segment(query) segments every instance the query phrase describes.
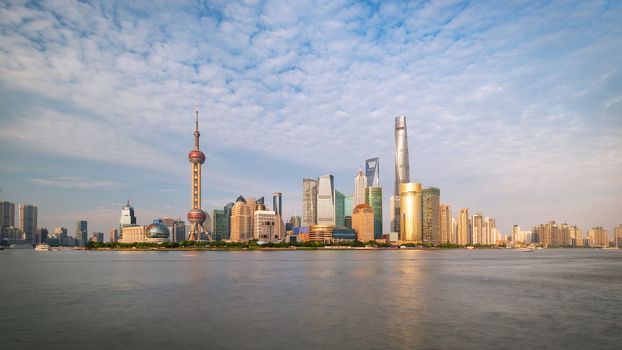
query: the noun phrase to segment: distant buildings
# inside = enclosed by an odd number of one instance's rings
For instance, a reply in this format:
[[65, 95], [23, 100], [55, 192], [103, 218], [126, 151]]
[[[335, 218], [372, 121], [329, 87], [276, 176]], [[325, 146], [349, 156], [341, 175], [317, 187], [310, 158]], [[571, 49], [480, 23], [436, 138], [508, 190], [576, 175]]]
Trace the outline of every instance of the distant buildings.
[[593, 247], [609, 247], [609, 235], [607, 230], [601, 227], [595, 227], [589, 230], [588, 237], [589, 245]]
[[276, 212], [276, 214], [283, 216], [282, 205], [282, 193], [280, 192], [277, 192], [273, 193], [273, 205], [272, 209]]
[[36, 206], [31, 205], [27, 204], [19, 204], [19, 228], [22, 233], [22, 239], [28, 243], [33, 244], [39, 243], [35, 236], [37, 227], [38, 210]]
[[620, 226], [614, 228], [614, 238], [615, 246], [619, 248], [622, 248], [622, 224], [618, 225]]
[[118, 242], [119, 238], [119, 234], [117, 229], [114, 228], [110, 230], [109, 237], [109, 242]]
[[336, 190], [335, 191], [335, 226], [343, 227], [345, 224], [345, 196], [340, 192]]
[[469, 213], [469, 208], [463, 208], [459, 210], [459, 214], [457, 222], [457, 240], [456, 244], [463, 245], [472, 244], [472, 237], [470, 240], [471, 232], [471, 227]]
[[88, 242], [89, 241], [88, 236], [88, 224], [86, 220], [76, 220], [76, 227], [74, 233], [75, 240], [77, 245], [85, 246]]
[[8, 243], [13, 243], [19, 239], [15, 233], [19, 231], [15, 227], [15, 204], [11, 202], [7, 201], [2, 201], [0, 204], [0, 240], [5, 241]]
[[452, 215], [451, 206], [446, 204], [439, 204], [439, 212], [440, 216], [439, 220], [440, 230], [440, 237], [442, 243], [447, 243], [452, 242]]
[[123, 233], [123, 228], [128, 226], [135, 225], [136, 225], [136, 217], [134, 211], [134, 209], [130, 204], [129, 198], [126, 205], [122, 207], [121, 216], [119, 222], [119, 232], [121, 235], [120, 239], [121, 238]]

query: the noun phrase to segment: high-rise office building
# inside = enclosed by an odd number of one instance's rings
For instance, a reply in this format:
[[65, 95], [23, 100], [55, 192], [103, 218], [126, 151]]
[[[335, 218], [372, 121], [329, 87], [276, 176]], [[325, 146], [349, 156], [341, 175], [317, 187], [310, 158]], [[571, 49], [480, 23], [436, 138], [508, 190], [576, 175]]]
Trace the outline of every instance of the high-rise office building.
[[335, 196], [335, 192], [334, 179], [333, 175], [325, 175], [318, 178], [317, 207], [317, 225], [336, 225]]
[[382, 236], [383, 232], [383, 211], [382, 204], [383, 200], [382, 189], [381, 187], [367, 187], [365, 191], [366, 203], [372, 207], [374, 215], [374, 238], [379, 240]]
[[523, 243], [525, 242], [524, 231], [521, 230], [520, 226], [516, 225], [513, 225], [512, 230], [512, 242], [517, 243]]
[[187, 214], [187, 218], [191, 225], [187, 240], [193, 241], [200, 240], [204, 238], [211, 241], [212, 240], [205, 224], [207, 217], [207, 213], [202, 210], [201, 203], [202, 198], [201, 194], [202, 188], [202, 176], [201, 178], [202, 165], [205, 161], [206, 158], [204, 153], [200, 149], [199, 138], [200, 140], [199, 123], [199, 117], [198, 102], [197, 100], [195, 111], [194, 148], [188, 153], [188, 159], [191, 164], [192, 174], [191, 178], [192, 198], [192, 207]]
[[276, 192], [274, 193], [273, 194], [273, 208], [272, 208], [276, 213], [277, 214], [282, 216], [283, 215], [282, 208], [282, 193], [280, 192]]
[[422, 189], [422, 221], [423, 225], [422, 227], [423, 241], [437, 244], [441, 243], [440, 220], [440, 189], [433, 187]]
[[302, 223], [302, 218], [299, 216], [295, 216], [297, 215], [290, 217], [289, 223], [292, 228], [295, 227], [300, 227]]
[[400, 241], [415, 242], [421, 242], [423, 238], [422, 231], [422, 193], [421, 184], [417, 183], [402, 183], [400, 186], [400, 233], [399, 237]]
[[60, 245], [64, 246], [68, 245], [67, 238], [67, 229], [64, 227], [55, 227], [54, 231], [54, 235], [56, 239], [58, 239]]
[[19, 228], [23, 235], [22, 239], [31, 244], [37, 243], [39, 242], [35, 242], [35, 236], [37, 225], [38, 210], [36, 206], [25, 204], [19, 204]]
[[596, 247], [609, 247], [609, 235], [607, 230], [602, 227], [595, 227], [590, 229], [588, 234], [588, 238], [589, 246]]
[[231, 215], [234, 204], [233, 202], [228, 202], [224, 207], [225, 214], [227, 218], [227, 231], [226, 238], [223, 239], [228, 239], [230, 238], [231, 228]]
[[109, 237], [109, 242], [117, 242], [118, 240], [118, 229], [114, 228], [110, 230]]
[[318, 180], [305, 178], [303, 181], [303, 191], [302, 196], [303, 200], [302, 217], [302, 226], [309, 226], [317, 224], [317, 206], [318, 184]]
[[459, 214], [457, 222], [457, 244], [461, 245], [465, 245], [470, 244], [471, 230], [470, 224], [469, 209], [467, 208], [463, 208], [459, 210]]
[[484, 229], [486, 236], [486, 241], [482, 243], [485, 244], [492, 245], [496, 245], [498, 240], [500, 239], [499, 234], [496, 228], [496, 219], [488, 217], [487, 216], [484, 220]]
[[575, 247], [579, 247], [583, 246], [583, 239], [581, 230], [576, 226], [572, 225], [574, 226], [570, 226], [569, 230], [570, 232], [571, 245]]
[[487, 244], [483, 243], [484, 229], [484, 219], [482, 213], [478, 212], [472, 216], [472, 221], [471, 234], [472, 238], [469, 244]]
[[366, 169], [365, 173], [367, 180], [366, 187], [380, 187], [379, 176], [379, 158], [377, 157], [375, 158], [370, 158], [365, 161], [365, 169]]
[[390, 232], [400, 232], [400, 223], [399, 216], [400, 200], [399, 195], [394, 195], [389, 197], [389, 210]]
[[7, 201], [0, 201], [0, 240], [10, 240], [10, 231], [13, 231], [15, 226], [15, 204], [11, 202]]
[[354, 206], [353, 205], [353, 195], [348, 195], [344, 197], [344, 216], [351, 216], [353, 211]]
[[618, 225], [620, 226], [614, 228], [614, 238], [615, 246], [619, 248], [622, 248], [622, 224]]
[[277, 229], [276, 218], [276, 212], [268, 210], [258, 210], [254, 212], [254, 218], [253, 239], [263, 242], [272, 242], [280, 240], [279, 230]]
[[395, 118], [395, 185], [394, 196], [400, 196], [400, 186], [401, 184], [410, 182], [410, 176], [409, 157], [407, 135], [406, 119], [405, 116], [399, 116]]
[[399, 197], [401, 189], [400, 185], [404, 183], [410, 183], [410, 175], [409, 158], [406, 121], [405, 116], [399, 116], [395, 118], [395, 183], [394, 192], [390, 199], [390, 214], [391, 231], [396, 232], [401, 232], [400, 225], [400, 207], [401, 201]]
[[440, 233], [440, 237], [441, 243], [447, 243], [451, 242], [452, 224], [452, 217], [451, 206], [446, 204], [440, 204], [439, 208], [439, 212], [440, 218], [439, 217]]
[[213, 217], [213, 223], [212, 236], [214, 240], [223, 240], [227, 239], [227, 221], [228, 219], [224, 209], [214, 209], [212, 217]]
[[231, 220], [231, 231], [230, 240], [236, 242], [241, 242], [250, 240], [253, 236], [253, 228], [252, 224], [253, 220], [253, 209], [255, 205], [254, 200], [248, 202], [241, 196], [239, 196], [232, 209]]
[[132, 226], [132, 225], [136, 225], [136, 218], [134, 213], [134, 209], [130, 204], [129, 198], [127, 202], [127, 203], [124, 207], [123, 205], [121, 215], [119, 222], [119, 240], [122, 239], [122, 231], [123, 227]]
[[76, 220], [76, 226], [74, 236], [76, 240], [76, 243], [82, 246], [85, 246], [88, 242], [89, 241], [88, 236], [88, 224], [86, 220]]
[[373, 208], [368, 204], [359, 204], [354, 208], [352, 218], [352, 227], [355, 231], [357, 240], [363, 242], [367, 242], [375, 239], [375, 231], [374, 227], [375, 221]]
[[452, 216], [451, 222], [452, 228], [450, 240], [450, 243], [454, 244], [458, 244], [458, 220]]
[[335, 193], [335, 225], [340, 227], [344, 227], [345, 225], [345, 196], [340, 192], [336, 190]]
[[355, 177], [355, 183], [353, 197], [353, 206], [365, 203], [365, 190], [368, 181], [366, 176], [360, 168]]

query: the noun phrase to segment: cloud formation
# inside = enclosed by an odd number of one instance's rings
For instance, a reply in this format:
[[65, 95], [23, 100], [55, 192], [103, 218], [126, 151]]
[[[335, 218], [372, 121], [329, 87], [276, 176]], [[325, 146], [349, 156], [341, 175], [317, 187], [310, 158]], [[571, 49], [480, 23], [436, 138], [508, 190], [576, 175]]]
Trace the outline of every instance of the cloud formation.
[[50, 1], [39, 4], [13, 2], [0, 5], [0, 53], [9, 59], [0, 61], [0, 90], [36, 101], [27, 108], [15, 108], [8, 102], [1, 105], [0, 143], [26, 146], [24, 152], [94, 160], [127, 172], [145, 168], [175, 183], [184, 184], [187, 165], [184, 156], [191, 144], [193, 98], [200, 97], [203, 141], [208, 157], [206, 184], [211, 198], [234, 198], [234, 194], [269, 195], [271, 191], [285, 192], [287, 214], [300, 213], [300, 179], [334, 172], [339, 190], [351, 193], [354, 173], [365, 158], [380, 156], [382, 183], [387, 199], [393, 186], [393, 117], [404, 113], [408, 118], [412, 179], [441, 188], [442, 199], [457, 207], [468, 207], [496, 217], [505, 233], [514, 222], [526, 227], [554, 218], [583, 226], [616, 224], [622, 202], [622, 75], [618, 58], [622, 53], [621, 3], [616, 2], [514, 3], [499, 4], [460, 2], [324, 2], [240, 1], [186, 2], [180, 5], [139, 2], [128, 4]]

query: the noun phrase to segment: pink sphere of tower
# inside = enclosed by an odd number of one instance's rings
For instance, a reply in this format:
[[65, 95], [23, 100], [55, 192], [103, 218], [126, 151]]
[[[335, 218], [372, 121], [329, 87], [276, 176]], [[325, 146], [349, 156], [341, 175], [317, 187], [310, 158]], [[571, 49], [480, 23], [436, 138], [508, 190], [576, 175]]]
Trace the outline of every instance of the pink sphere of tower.
[[188, 212], [187, 217], [190, 223], [195, 224], [203, 224], [206, 220], [206, 214], [203, 210], [199, 209], [193, 209]]
[[206, 158], [204, 153], [202, 151], [198, 150], [193, 150], [189, 152], [188, 157], [189, 161], [194, 164], [202, 164], [204, 163]]

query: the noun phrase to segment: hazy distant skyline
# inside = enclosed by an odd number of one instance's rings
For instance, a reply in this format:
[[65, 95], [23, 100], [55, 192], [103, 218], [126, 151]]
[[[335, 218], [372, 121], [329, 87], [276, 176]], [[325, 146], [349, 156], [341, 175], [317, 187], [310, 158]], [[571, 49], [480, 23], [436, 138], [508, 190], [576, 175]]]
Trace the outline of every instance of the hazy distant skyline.
[[622, 46], [622, 2], [505, 3], [433, 2], [414, 3], [364, 2], [193, 2], [175, 4], [50, 1], [33, 4], [11, 1], [0, 3], [0, 199], [39, 206], [39, 226], [72, 228], [78, 218], [88, 220], [90, 231], [107, 231], [117, 226], [122, 206], [129, 196], [141, 225], [163, 215], [184, 217], [190, 206], [190, 165], [186, 157], [193, 144], [194, 99], [198, 96], [201, 113], [201, 147], [207, 159], [203, 169], [203, 208], [210, 213], [240, 195], [269, 198], [273, 192], [282, 192], [285, 217], [301, 213], [302, 178], [334, 174], [337, 191], [352, 194], [355, 174], [366, 158], [379, 157], [385, 207], [384, 224], [388, 228], [388, 201], [394, 182], [394, 117], [404, 114], [407, 119], [412, 182], [441, 188], [441, 202], [451, 204], [454, 216], [462, 206], [495, 218], [504, 235], [516, 223], [526, 230], [552, 219], [581, 227], [584, 237], [591, 226], [601, 225], [610, 231], [622, 221]]

